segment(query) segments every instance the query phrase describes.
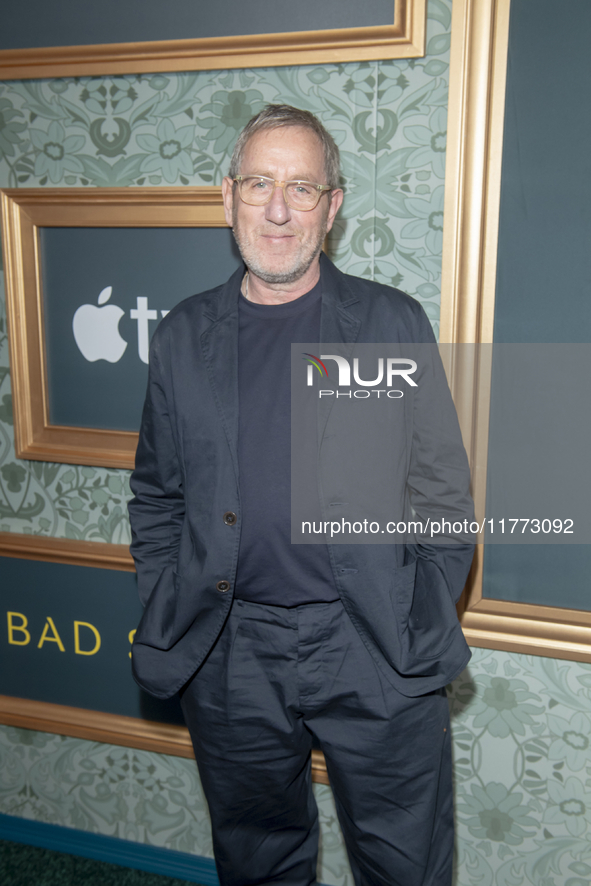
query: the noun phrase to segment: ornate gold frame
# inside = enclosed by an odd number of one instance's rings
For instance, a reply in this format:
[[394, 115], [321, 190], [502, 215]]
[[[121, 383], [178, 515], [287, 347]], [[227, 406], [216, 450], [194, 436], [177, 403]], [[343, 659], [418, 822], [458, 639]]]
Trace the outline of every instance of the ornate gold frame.
[[[453, 343], [492, 343], [496, 276], [496, 268], [510, 0], [457, 0], [453, 3], [442, 282], [441, 341]], [[486, 599], [482, 595], [483, 546], [479, 546], [461, 608], [461, 623], [470, 645], [582, 661], [591, 661], [591, 612]], [[477, 519], [484, 519], [490, 391], [490, 348], [442, 348], [472, 470]]]
[[392, 26], [339, 29], [198, 39], [9, 50], [0, 50], [0, 80], [114, 74], [146, 73], [333, 63], [415, 57], [424, 56], [425, 49], [426, 0], [395, 0]]
[[180, 188], [17, 189], [0, 191], [2, 215], [14, 420], [16, 457], [46, 461], [133, 469], [138, 434], [130, 432], [56, 426], [49, 423], [46, 370], [43, 334], [43, 312], [37, 229], [43, 227], [226, 227], [220, 187], [184, 187]]
[[14, 557], [24, 559], [116, 570], [134, 572], [135, 568], [129, 549], [126, 545], [83, 541], [12, 533], [0, 532], [0, 557]]

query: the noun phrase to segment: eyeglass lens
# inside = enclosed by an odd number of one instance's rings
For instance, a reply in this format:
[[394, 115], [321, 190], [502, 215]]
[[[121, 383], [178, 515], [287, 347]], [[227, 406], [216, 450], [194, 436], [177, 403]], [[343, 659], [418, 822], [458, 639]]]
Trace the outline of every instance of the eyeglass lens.
[[[239, 182], [241, 199], [252, 205], [263, 205], [270, 201], [275, 187], [275, 182], [270, 179], [254, 176], [247, 176]], [[313, 209], [318, 202], [321, 193], [313, 184], [304, 182], [287, 182], [283, 191], [291, 208]]]

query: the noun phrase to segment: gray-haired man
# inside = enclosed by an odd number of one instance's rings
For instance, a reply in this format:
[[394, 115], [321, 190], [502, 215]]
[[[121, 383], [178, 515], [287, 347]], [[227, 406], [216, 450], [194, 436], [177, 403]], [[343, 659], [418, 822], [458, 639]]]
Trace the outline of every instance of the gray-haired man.
[[[161, 323], [152, 341], [149, 384], [132, 487], [136, 498], [129, 504], [140, 593], [146, 608], [134, 642], [133, 667], [139, 684], [161, 698], [179, 691], [211, 814], [216, 862], [222, 886], [277, 883], [307, 886], [316, 882], [318, 816], [311, 788], [310, 753], [314, 737], [323, 750], [356, 886], [445, 886], [450, 883], [453, 835], [450, 740], [445, 684], [462, 670], [470, 656], [453, 610], [471, 564], [472, 546], [290, 544], [290, 346], [292, 342], [434, 342], [431, 327], [419, 304], [398, 290], [341, 274], [320, 251], [343, 199], [336, 144], [313, 115], [288, 106], [270, 105], [249, 123], [239, 138], [223, 189], [225, 211], [246, 266], [220, 287], [182, 302]], [[402, 487], [413, 493], [427, 474], [434, 480], [449, 513], [469, 513], [468, 470], [448, 391], [437, 407], [451, 415], [452, 439], [430, 438], [428, 447], [413, 447], [413, 428], [402, 428], [410, 451]]]

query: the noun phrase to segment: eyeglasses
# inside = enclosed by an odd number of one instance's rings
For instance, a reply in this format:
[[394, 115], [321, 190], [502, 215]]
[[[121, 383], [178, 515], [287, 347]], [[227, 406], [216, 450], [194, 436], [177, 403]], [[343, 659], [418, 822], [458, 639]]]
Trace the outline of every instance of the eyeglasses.
[[310, 211], [316, 207], [323, 193], [332, 190], [331, 186], [302, 181], [278, 181], [264, 176], [252, 175], [238, 175], [233, 179], [238, 185], [240, 198], [248, 205], [261, 206], [269, 203], [276, 188], [280, 187], [283, 191], [285, 202], [290, 208], [301, 211]]

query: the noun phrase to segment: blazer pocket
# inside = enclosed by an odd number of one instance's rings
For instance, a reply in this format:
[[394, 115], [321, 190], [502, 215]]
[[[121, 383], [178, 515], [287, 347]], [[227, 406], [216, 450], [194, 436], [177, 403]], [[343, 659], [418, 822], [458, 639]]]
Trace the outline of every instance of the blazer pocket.
[[408, 630], [408, 623], [414, 599], [416, 576], [417, 562], [416, 560], [406, 565], [395, 569], [392, 574], [391, 585], [391, 598], [395, 613], [399, 636], [403, 634]]
[[[461, 631], [455, 607], [444, 575], [435, 561], [419, 558], [415, 562], [395, 571], [392, 583], [392, 596], [397, 619], [399, 645], [400, 669], [402, 673], [414, 673], [428, 662], [441, 658]], [[414, 568], [412, 592], [409, 588], [410, 566]], [[409, 569], [408, 577], [403, 573]]]
[[178, 639], [186, 630], [189, 625], [186, 620], [179, 618], [179, 590], [181, 582], [181, 576], [169, 565], [162, 572], [148, 600], [135, 636], [135, 642], [165, 650], [170, 649]]

